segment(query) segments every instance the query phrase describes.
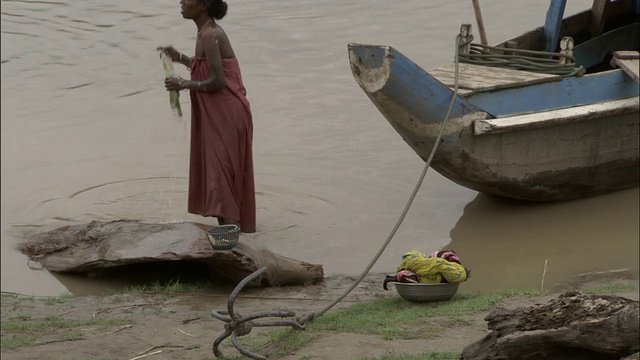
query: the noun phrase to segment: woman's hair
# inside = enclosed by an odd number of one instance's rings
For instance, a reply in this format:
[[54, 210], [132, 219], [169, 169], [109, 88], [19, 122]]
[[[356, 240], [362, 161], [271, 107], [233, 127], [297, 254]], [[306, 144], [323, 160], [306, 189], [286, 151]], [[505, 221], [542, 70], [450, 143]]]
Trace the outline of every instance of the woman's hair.
[[208, 15], [212, 18], [219, 20], [223, 18], [226, 15], [228, 6], [224, 0], [198, 0], [199, 2], [204, 4], [206, 7]]

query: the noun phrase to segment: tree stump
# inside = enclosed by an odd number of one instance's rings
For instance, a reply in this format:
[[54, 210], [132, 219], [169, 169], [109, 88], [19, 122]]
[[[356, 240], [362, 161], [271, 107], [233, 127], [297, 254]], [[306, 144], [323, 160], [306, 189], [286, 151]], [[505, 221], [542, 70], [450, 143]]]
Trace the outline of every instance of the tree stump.
[[17, 247], [20, 251], [49, 271], [89, 273], [95, 274], [106, 273], [119, 267], [135, 264], [190, 262], [203, 264], [207, 268], [236, 283], [262, 267], [268, 267], [267, 271], [251, 285], [262, 285], [271, 286], [312, 284], [324, 280], [322, 265], [311, 264], [279, 255], [242, 239], [237, 246], [230, 250], [213, 250], [206, 234], [207, 225], [188, 223], [152, 224], [127, 220], [119, 220], [108, 222], [93, 221], [87, 224], [61, 227], [48, 232], [35, 235]]
[[563, 294], [547, 303], [510, 310], [503, 308], [496, 308], [485, 317], [491, 332], [482, 339], [465, 347], [461, 355], [462, 360], [552, 359], [573, 360], [586, 360], [590, 359], [605, 360], [616, 360], [635, 354], [640, 350], [639, 311], [638, 301], [616, 296], [585, 294], [574, 290]]

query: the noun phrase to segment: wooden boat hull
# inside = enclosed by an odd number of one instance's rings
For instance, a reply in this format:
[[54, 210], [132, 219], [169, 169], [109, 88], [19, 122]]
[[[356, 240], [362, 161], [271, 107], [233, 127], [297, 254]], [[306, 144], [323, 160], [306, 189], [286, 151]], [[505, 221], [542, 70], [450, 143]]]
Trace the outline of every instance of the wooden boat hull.
[[[638, 86], [631, 80], [625, 78], [621, 70], [613, 70], [600, 74], [588, 75], [582, 78], [555, 79], [541, 83], [483, 93], [484, 101], [473, 102], [474, 96], [456, 97], [452, 112], [431, 166], [442, 175], [463, 186], [488, 194], [531, 201], [551, 201], [577, 199], [637, 186], [640, 174]], [[392, 47], [349, 44], [349, 55], [352, 71], [356, 80], [371, 100], [393, 127], [420, 157], [427, 160], [454, 92]], [[556, 107], [525, 114], [511, 115], [507, 114], [493, 115], [484, 104], [499, 103], [501, 98], [508, 103], [518, 100], [525, 103], [523, 96], [534, 90], [543, 93], [547, 92], [560, 99]], [[595, 87], [579, 86], [584, 80], [599, 83], [611, 83], [611, 89], [600, 94]], [[607, 99], [608, 94], [616, 95], [616, 99]]]

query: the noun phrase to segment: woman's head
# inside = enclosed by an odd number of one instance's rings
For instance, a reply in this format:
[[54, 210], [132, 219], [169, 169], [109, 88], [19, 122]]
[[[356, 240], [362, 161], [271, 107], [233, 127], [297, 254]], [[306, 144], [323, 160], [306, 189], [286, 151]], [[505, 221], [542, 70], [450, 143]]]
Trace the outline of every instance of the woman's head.
[[222, 0], [198, 0], [198, 2], [204, 5], [209, 16], [210, 17], [219, 20], [223, 18], [226, 15], [228, 6], [226, 2]]
[[219, 20], [225, 16], [227, 12], [227, 3], [222, 0], [180, 0], [181, 8], [181, 12], [184, 18], [190, 19], [194, 19], [200, 16], [204, 13], [209, 17]]

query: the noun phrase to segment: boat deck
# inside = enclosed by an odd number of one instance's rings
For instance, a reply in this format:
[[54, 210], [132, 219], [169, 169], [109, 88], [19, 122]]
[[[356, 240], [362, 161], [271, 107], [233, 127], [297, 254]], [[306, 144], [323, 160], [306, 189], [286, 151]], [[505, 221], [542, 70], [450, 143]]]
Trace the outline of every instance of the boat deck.
[[[528, 85], [538, 83], [553, 81], [558, 81], [562, 79], [561, 75], [546, 74], [503, 68], [491, 67], [464, 63], [460, 63], [458, 80], [459, 95], [463, 97], [468, 96], [474, 93]], [[451, 63], [430, 72], [437, 80], [453, 89], [454, 87], [455, 64]]]
[[611, 62], [612, 66], [621, 68], [626, 74], [636, 82], [640, 84], [640, 52], [636, 51], [616, 51]]

